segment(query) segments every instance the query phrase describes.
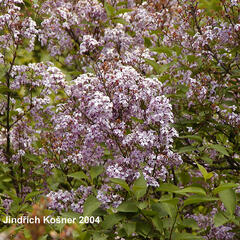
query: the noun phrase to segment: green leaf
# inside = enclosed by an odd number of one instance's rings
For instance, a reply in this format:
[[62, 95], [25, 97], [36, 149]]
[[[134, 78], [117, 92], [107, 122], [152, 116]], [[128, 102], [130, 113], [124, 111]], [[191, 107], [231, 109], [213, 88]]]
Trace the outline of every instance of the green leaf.
[[159, 202], [161, 203], [153, 203], [151, 207], [152, 207], [152, 210], [156, 212], [159, 217], [164, 217], [168, 215], [168, 213], [166, 209], [164, 208], [163, 203]]
[[160, 65], [159, 64], [158, 72], [161, 73], [162, 73], [169, 69], [170, 66], [172, 66], [173, 62], [169, 62], [171, 63]]
[[174, 240], [204, 240], [204, 238], [203, 237], [194, 235], [190, 233], [184, 233], [174, 232], [173, 237]]
[[121, 186], [123, 188], [129, 192], [130, 192], [130, 189], [128, 185], [124, 180], [117, 178], [110, 178], [110, 181]]
[[185, 185], [189, 184], [191, 178], [188, 172], [187, 173], [187, 169], [183, 169], [180, 173], [179, 176], [181, 181], [183, 185]]
[[228, 220], [224, 215], [222, 212], [219, 212], [215, 214], [213, 220], [214, 218], [214, 223], [215, 227], [219, 227], [223, 225], [228, 222]]
[[137, 207], [136, 202], [132, 201], [127, 201], [125, 202], [124, 202], [117, 208], [118, 212], [138, 212], [138, 208]]
[[98, 200], [97, 198], [92, 195], [90, 195], [86, 200], [83, 207], [83, 215], [86, 216], [91, 216], [92, 214], [101, 204]]
[[205, 181], [206, 181], [212, 177], [213, 175], [213, 173], [212, 172], [208, 173], [206, 169], [201, 165], [197, 163], [196, 163], [199, 169], [203, 176]]
[[124, 217], [118, 214], [109, 214], [111, 215], [106, 215], [108, 216], [104, 217], [104, 222], [103, 220], [102, 225], [103, 229], [112, 229], [112, 227], [124, 218]]
[[163, 46], [159, 46], [161, 47], [155, 47], [150, 49], [150, 51], [153, 51], [159, 53], [164, 53], [169, 57], [173, 56], [172, 55], [172, 51], [169, 47]]
[[163, 225], [163, 229], [167, 231], [165, 234], [166, 235], [170, 234], [169, 233], [170, 227], [171, 225], [172, 227], [173, 221], [172, 219], [168, 217], [169, 218], [163, 218], [162, 221]]
[[174, 203], [163, 202], [162, 205], [164, 210], [168, 213], [171, 218], [174, 218], [176, 216], [177, 212], [177, 206], [176, 202]]
[[87, 175], [82, 171], [80, 171], [66, 175], [69, 177], [71, 177], [78, 180], [84, 179], [88, 179]]
[[218, 198], [208, 197], [203, 196], [199, 196], [193, 195], [195, 196], [190, 196], [189, 198], [184, 201], [184, 206], [185, 206], [189, 205], [194, 204], [202, 203], [207, 202], [220, 200]]
[[197, 194], [206, 196], [206, 193], [204, 189], [200, 187], [186, 187], [186, 188], [179, 190], [173, 192], [180, 194], [185, 193], [195, 193]]
[[191, 63], [195, 62], [197, 58], [195, 55], [187, 55], [187, 57], [186, 57], [188, 62]]
[[156, 61], [149, 59], [144, 58], [145, 62], [153, 67], [153, 69], [157, 72], [155, 73], [160, 74], [160, 70], [159, 72], [160, 66]]
[[176, 53], [178, 57], [182, 52], [183, 48], [182, 49], [179, 45], [176, 45], [172, 48]]
[[152, 43], [150, 38], [148, 37], [144, 37], [144, 46], [147, 47], [147, 48], [152, 46]]
[[112, 18], [112, 22], [115, 23], [119, 23], [123, 25], [129, 25], [129, 23], [125, 20], [123, 18], [119, 18], [115, 17], [113, 20]]
[[67, 212], [64, 212], [60, 213], [62, 217], [66, 218], [70, 218], [75, 219], [73, 218], [80, 219], [78, 218], [82, 216], [82, 215], [76, 212], [72, 212], [71, 211]]
[[199, 3], [199, 7], [200, 9], [204, 9], [206, 11], [208, 15], [212, 16], [216, 14], [215, 12], [221, 12], [223, 7], [220, 0], [200, 0]]
[[144, 201], [139, 201], [138, 204], [138, 208], [142, 210], [143, 209], [147, 208], [148, 204], [148, 202]]
[[11, 204], [10, 213], [14, 215], [16, 215], [16, 213], [18, 213], [21, 207], [22, 206], [21, 201], [20, 199], [14, 199], [12, 203]]
[[116, 13], [116, 15], [122, 14], [133, 11], [133, 9], [132, 9], [120, 8], [122, 9], [118, 9]]
[[90, 175], [92, 179], [92, 180], [97, 177], [102, 173], [103, 173], [104, 169], [104, 167], [102, 166], [95, 166], [91, 168], [90, 171]]
[[136, 232], [145, 237], [148, 236], [148, 235], [150, 232], [152, 228], [151, 225], [150, 225], [146, 222], [138, 221], [136, 227]]
[[143, 124], [145, 122], [143, 121], [145, 120], [141, 119], [135, 117], [131, 117], [131, 119], [135, 122]]
[[104, 151], [104, 155], [109, 156], [111, 156], [111, 152], [106, 148]]
[[47, 240], [48, 236], [48, 234], [45, 235], [40, 237], [39, 240]]
[[124, 223], [123, 226], [124, 230], [125, 230], [128, 236], [133, 236], [131, 235], [135, 232], [136, 228], [136, 223], [134, 222], [127, 222], [129, 223]]
[[197, 135], [184, 135], [186, 136], [181, 136], [178, 138], [184, 138], [182, 139], [187, 138], [191, 140], [194, 140], [200, 142], [202, 142], [202, 137]]
[[217, 144], [212, 144], [211, 143], [210, 148], [214, 149], [220, 153], [222, 153], [224, 155], [229, 156], [229, 154], [224, 146]]
[[108, 235], [102, 233], [96, 232], [94, 232], [93, 235], [93, 240], [106, 240], [108, 237]]
[[163, 223], [161, 219], [157, 216], [156, 216], [153, 218], [152, 219], [153, 224], [158, 231], [163, 232]]
[[180, 225], [185, 227], [186, 228], [190, 228], [194, 230], [196, 230], [200, 229], [197, 222], [193, 219], [191, 218], [184, 218]]
[[33, 154], [27, 153], [23, 156], [26, 158], [34, 162], [38, 162], [40, 160], [39, 156]]
[[178, 149], [178, 153], [186, 153], [190, 152], [191, 154], [195, 149], [196, 151], [196, 148], [192, 146], [185, 146], [183, 147], [182, 147]]
[[160, 184], [160, 186], [155, 190], [159, 191], [172, 192], [174, 192], [180, 190], [176, 185], [168, 183], [162, 183], [164, 184]]
[[137, 199], [138, 199], [144, 196], [147, 190], [147, 184], [146, 180], [145, 180], [143, 175], [141, 173], [141, 175], [134, 183], [132, 188], [133, 192], [135, 195]]
[[233, 183], [224, 183], [222, 184], [213, 190], [213, 193], [216, 194], [221, 191], [228, 189], [235, 188], [239, 186], [239, 184]]
[[[79, 233], [79, 237], [78, 239], [78, 235], [76, 239], [83, 240], [93, 240], [92, 236], [93, 234], [92, 235], [89, 231], [86, 231]], [[95, 238], [94, 240], [101, 239], [101, 235], [99, 233], [95, 233], [94, 236]], [[73, 236], [74, 238], [74, 235]]]
[[111, 17], [115, 15], [116, 9], [108, 3], [105, 1], [104, 3], [104, 7], [106, 11], [108, 17]]
[[207, 164], [212, 164], [213, 160], [212, 159], [207, 156], [209, 155], [204, 155], [200, 157], [203, 161], [204, 160]]
[[31, 199], [32, 198], [33, 198], [41, 194], [42, 193], [44, 192], [42, 191], [34, 191], [30, 193], [26, 195], [26, 196], [24, 200], [25, 202]]
[[232, 189], [226, 189], [224, 190], [223, 190], [218, 193], [220, 198], [228, 212], [232, 215], [234, 214], [236, 207], [236, 195], [234, 190]]
[[20, 203], [22, 199], [17, 196], [16, 193], [11, 192], [9, 191], [4, 192], [9, 196], [10, 196], [12, 200], [18, 202], [19, 201]]
[[11, 91], [7, 86], [3, 85], [1, 85], [0, 88], [0, 94], [7, 94], [8, 92], [12, 92]]
[[173, 205], [177, 205], [179, 201], [179, 199], [177, 198], [172, 198], [166, 195], [162, 196], [160, 200], [159, 201], [159, 202], [164, 203], [168, 203]]
[[155, 212], [151, 210], [142, 209], [141, 212], [142, 213], [146, 216], [152, 217], [156, 215], [156, 212]]

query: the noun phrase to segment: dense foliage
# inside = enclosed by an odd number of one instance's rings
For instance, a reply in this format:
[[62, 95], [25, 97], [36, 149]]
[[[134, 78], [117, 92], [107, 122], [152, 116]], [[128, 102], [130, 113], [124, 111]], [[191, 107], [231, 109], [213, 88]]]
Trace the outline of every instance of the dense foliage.
[[[23, 239], [138, 240], [143, 239], [160, 240], [185, 240], [190, 239], [227, 240], [240, 238], [240, 103], [240, 2], [235, 0], [51, 0], [0, 0], [0, 218], [1, 239]], [[49, 216], [57, 223], [21, 224], [4, 224], [9, 216], [13, 218], [24, 216], [43, 218]], [[85, 217], [83, 223], [67, 224], [58, 222], [63, 218], [78, 218]]]

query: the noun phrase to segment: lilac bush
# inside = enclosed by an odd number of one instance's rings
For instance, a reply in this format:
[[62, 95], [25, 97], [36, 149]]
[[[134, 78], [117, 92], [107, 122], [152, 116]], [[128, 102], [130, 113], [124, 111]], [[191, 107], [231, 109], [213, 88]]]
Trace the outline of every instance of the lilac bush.
[[[28, 226], [12, 235], [18, 239], [37, 239], [43, 236], [55, 239], [94, 239], [217, 239], [238, 239], [239, 217], [239, 190], [238, 176], [240, 167], [239, 128], [240, 124], [239, 93], [239, 49], [240, 29], [239, 2], [230, 0], [127, 0], [83, 0], [79, 1], [49, 0], [0, 0], [0, 179], [0, 217], [16, 217], [24, 215], [81, 216], [101, 217], [102, 224], [78, 225], [65, 231], [56, 226], [51, 233], [48, 226], [39, 232]], [[0, 228], [5, 231], [11, 226], [0, 223]], [[45, 197], [47, 202], [43, 204], [41, 197]]]

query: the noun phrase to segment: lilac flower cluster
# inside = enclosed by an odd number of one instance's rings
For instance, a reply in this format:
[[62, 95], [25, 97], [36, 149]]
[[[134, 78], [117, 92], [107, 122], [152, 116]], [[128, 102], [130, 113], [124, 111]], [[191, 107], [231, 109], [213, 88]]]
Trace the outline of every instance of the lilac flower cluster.
[[57, 89], [64, 88], [65, 82], [65, 76], [61, 71], [61, 70], [57, 68], [50, 62], [45, 62], [47, 63], [32, 63], [28, 65], [14, 65], [11, 72], [11, 77], [14, 79], [11, 82], [10, 88], [15, 90], [18, 89], [23, 86], [28, 86], [29, 84], [31, 89], [38, 87], [44, 87], [44, 89], [41, 93], [41, 95], [48, 95], [54, 90], [56, 94]]
[[[108, 22], [108, 27], [104, 27], [108, 20], [105, 8], [101, 2], [94, 0], [85, 0], [79, 2], [58, 0], [53, 3], [50, 1], [45, 1], [41, 8], [41, 12], [48, 13], [50, 17], [46, 17], [42, 23], [39, 38], [42, 44], [47, 46], [52, 56], [66, 56], [65, 63], [70, 65], [74, 65], [79, 70], [81, 65], [90, 64], [93, 59], [102, 62], [114, 59], [119, 59], [123, 62], [149, 74], [152, 67], [145, 63], [144, 58], [151, 58], [154, 53], [149, 52], [145, 47], [143, 39], [144, 36], [153, 38], [157, 40], [155, 36], [150, 36], [149, 31], [157, 29], [162, 24], [161, 20], [165, 13], [158, 13], [149, 9], [145, 1], [142, 5], [136, 5], [134, 1], [127, 3], [132, 9], [126, 12], [120, 13], [119, 17], [124, 23], [120, 23]], [[116, 6], [117, 10], [121, 10], [123, 6]], [[128, 32], [134, 32], [133, 36]], [[86, 71], [83, 66], [81, 70]], [[78, 51], [73, 51], [73, 49], [78, 49]]]
[[[9, 132], [10, 139], [14, 152], [11, 157], [11, 163], [19, 164], [22, 157], [28, 152], [36, 154], [37, 152], [34, 146], [33, 146], [37, 139], [36, 135], [36, 131], [41, 131], [41, 127], [46, 127], [44, 120], [47, 114], [53, 114], [51, 108], [48, 107], [51, 101], [50, 95], [54, 92], [56, 95], [59, 89], [64, 89], [66, 83], [65, 76], [58, 68], [54, 67], [52, 63], [48, 62], [49, 63], [32, 63], [28, 65], [13, 65], [10, 75], [11, 76], [10, 89], [19, 92], [19, 99], [16, 100], [11, 98], [10, 110], [14, 112], [10, 119], [13, 123]], [[2, 148], [6, 143], [7, 133], [2, 127], [1, 136]], [[1, 162], [7, 162], [1, 148]], [[4, 105], [3, 112], [5, 114], [7, 102], [3, 100]], [[28, 114], [31, 113], [32, 119], [29, 119]], [[31, 124], [33, 119], [35, 120], [35, 125]], [[36, 91], [40, 91], [36, 96]]]
[[220, 240], [229, 240], [233, 239], [235, 234], [232, 231], [232, 227], [230, 226], [222, 226], [216, 227], [214, 224], [213, 218], [217, 211], [217, 209], [213, 209], [211, 213], [208, 215], [201, 215], [203, 214], [195, 215], [191, 215], [187, 217], [194, 219], [197, 222], [199, 227], [202, 229], [204, 229], [209, 230], [204, 238], [207, 240], [213, 239]]
[[[102, 164], [106, 167], [106, 173], [111, 177], [119, 177], [130, 182], [139, 176], [139, 170], [143, 171], [149, 185], [158, 186], [158, 179], [164, 180], [168, 173], [167, 168], [174, 165], [176, 166], [182, 163], [181, 157], [177, 154], [172, 152], [171, 148], [174, 137], [178, 136], [174, 128], [169, 125], [173, 122], [173, 117], [171, 105], [166, 97], [163, 95], [161, 82], [154, 78], [145, 78], [138, 73], [134, 68], [122, 65], [118, 69], [109, 67], [107, 73], [104, 69], [99, 69], [97, 76], [90, 74], [84, 74], [72, 81], [71, 86], [67, 87], [66, 90], [70, 97], [67, 103], [59, 105], [58, 111], [52, 118], [53, 133], [55, 140], [54, 145], [55, 151], [62, 155], [68, 156], [65, 161], [77, 162], [82, 168], [87, 169], [91, 166]], [[104, 158], [106, 149], [111, 153], [112, 157]]]
[[[45, 1], [40, 11], [45, 14], [48, 13], [50, 17], [45, 19], [42, 23], [42, 28], [39, 37], [42, 45], [47, 45], [48, 49], [52, 56], [60, 55], [67, 51], [69, 56], [67, 57], [71, 63], [71, 51], [74, 47], [76, 43], [80, 48], [79, 55], [88, 50], [86, 47], [91, 48], [92, 44], [97, 45], [97, 39], [88, 34], [87, 24], [84, 22], [88, 22], [96, 26], [99, 26], [99, 21], [106, 18], [106, 14], [104, 10], [103, 5], [96, 0], [85, 0], [76, 2], [72, 1], [56, 0], [58, 1]], [[72, 59], [76, 59], [77, 55], [73, 54]], [[91, 39], [91, 42], [87, 43], [87, 39]], [[78, 45], [81, 43], [81, 47]]]
[[0, 2], [0, 31], [4, 31], [4, 34], [0, 36], [0, 48], [2, 53], [4, 53], [4, 58], [2, 57], [0, 58], [5, 59], [6, 50], [9, 50], [12, 46], [16, 47], [21, 44], [23, 40], [28, 40], [27, 50], [32, 51], [34, 47], [35, 38], [39, 31], [36, 28], [36, 24], [31, 17], [26, 18], [22, 17], [21, 11], [21, 7], [16, 4], [21, 4], [24, 2], [21, 0], [4, 0]]
[[8, 214], [9, 211], [12, 203], [14, 201], [11, 199], [7, 198], [3, 200], [2, 201], [2, 207], [6, 210], [4, 211]]
[[83, 212], [83, 205], [86, 199], [91, 193], [92, 189], [89, 187], [80, 186], [79, 188], [75, 190], [67, 191], [60, 190], [56, 192], [51, 191], [51, 192], [47, 194], [47, 199], [48, 197], [49, 201], [48, 207], [51, 209], [59, 211], [59, 212], [73, 210], [71, 211], [77, 212], [82, 214]]
[[36, 138], [34, 135], [34, 131], [33, 129], [29, 124], [28, 120], [24, 117], [16, 124], [15, 124], [10, 133], [10, 137], [12, 144], [13, 149], [15, 150], [15, 154], [12, 155], [11, 160], [13, 163], [18, 164], [20, 163], [21, 157], [23, 157], [27, 151], [34, 153], [36, 151], [35, 150], [32, 144]]
[[116, 193], [114, 189], [112, 189], [109, 185], [105, 184], [103, 185], [102, 185], [100, 190], [98, 190], [97, 197], [98, 200], [102, 203], [102, 207], [105, 208], [109, 208], [111, 207], [116, 208], [121, 204], [124, 199], [124, 198], [120, 196], [120, 195]]

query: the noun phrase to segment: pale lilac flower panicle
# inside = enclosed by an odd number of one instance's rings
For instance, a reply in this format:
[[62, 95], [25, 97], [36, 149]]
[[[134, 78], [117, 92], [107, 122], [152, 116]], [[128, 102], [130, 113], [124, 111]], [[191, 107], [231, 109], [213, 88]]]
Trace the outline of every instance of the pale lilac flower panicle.
[[217, 209], [213, 209], [210, 215], [205, 215], [201, 214], [197, 215], [191, 215], [187, 217], [192, 218], [198, 223], [198, 224], [201, 229], [209, 229], [209, 231], [206, 236], [203, 237], [207, 240], [209, 239], [226, 240], [232, 240], [235, 234], [236, 233], [231, 232], [232, 228], [231, 226], [221, 226], [217, 227], [214, 225], [213, 218], [216, 213], [217, 213]]
[[92, 192], [91, 187], [80, 186], [79, 188], [74, 191], [75, 190], [67, 191], [59, 190], [56, 192], [51, 191], [48, 195], [47, 193], [47, 197], [49, 200], [48, 207], [51, 209], [56, 210], [60, 212], [68, 211], [72, 211], [77, 212], [82, 214], [83, 212], [83, 205], [86, 199]]
[[97, 195], [97, 199], [102, 203], [102, 207], [107, 209], [111, 207], [116, 208], [121, 204], [124, 199], [118, 194], [109, 186], [106, 184], [104, 184], [98, 192]]
[[7, 198], [3, 200], [2, 205], [5, 210], [6, 213], [8, 214], [9, 211], [12, 203], [14, 201], [11, 199]]
[[22, 44], [23, 40], [28, 40], [27, 48], [25, 48], [29, 51], [32, 51], [34, 47], [35, 38], [36, 38], [38, 31], [36, 28], [36, 23], [31, 17], [25, 18], [23, 18], [21, 12], [21, 8], [15, 4], [21, 4], [24, 2], [20, 0], [19, 1], [15, 0], [5, 0], [1, 2], [0, 17], [0, 30], [5, 30], [3, 35], [0, 36], [0, 49], [2, 49], [9, 50], [11, 46], [17, 47], [15, 46]]
[[84, 35], [83, 38], [82, 43], [80, 45], [80, 54], [83, 54], [87, 52], [92, 51], [101, 44], [98, 41], [91, 36], [89, 35]]
[[[96, 76], [92, 74], [84, 74], [72, 81], [71, 87], [67, 87], [67, 91], [71, 96], [67, 104], [68, 108], [64, 108], [62, 104], [61, 109], [52, 119], [56, 128], [55, 134], [61, 137], [58, 145], [61, 151], [65, 151], [69, 157], [65, 161], [77, 162], [85, 169], [93, 165], [105, 164], [106, 172], [109, 177], [117, 177], [131, 182], [139, 176], [139, 170], [143, 171], [145, 177], [150, 185], [157, 186], [158, 179], [164, 180], [168, 174], [167, 170], [168, 166], [179, 165], [182, 161], [180, 156], [170, 150], [172, 146], [173, 138], [177, 136], [176, 130], [170, 125], [173, 121], [172, 107], [167, 98], [163, 95], [162, 88], [162, 84], [155, 78], [145, 78], [138, 73], [135, 69], [129, 66], [124, 66], [119, 64], [118, 68], [111, 69], [111, 65], [106, 73], [104, 67], [99, 69]], [[113, 158], [103, 160], [105, 150], [102, 145], [103, 142], [106, 148], [111, 152]], [[158, 154], [165, 155], [165, 161], [158, 161]], [[75, 156], [69, 152], [72, 149], [78, 149], [76, 153], [80, 158]], [[157, 149], [160, 151], [157, 155], [155, 153]], [[70, 105], [74, 109], [71, 111]], [[151, 154], [155, 156], [150, 158]], [[156, 171], [149, 170], [156, 169]]]

